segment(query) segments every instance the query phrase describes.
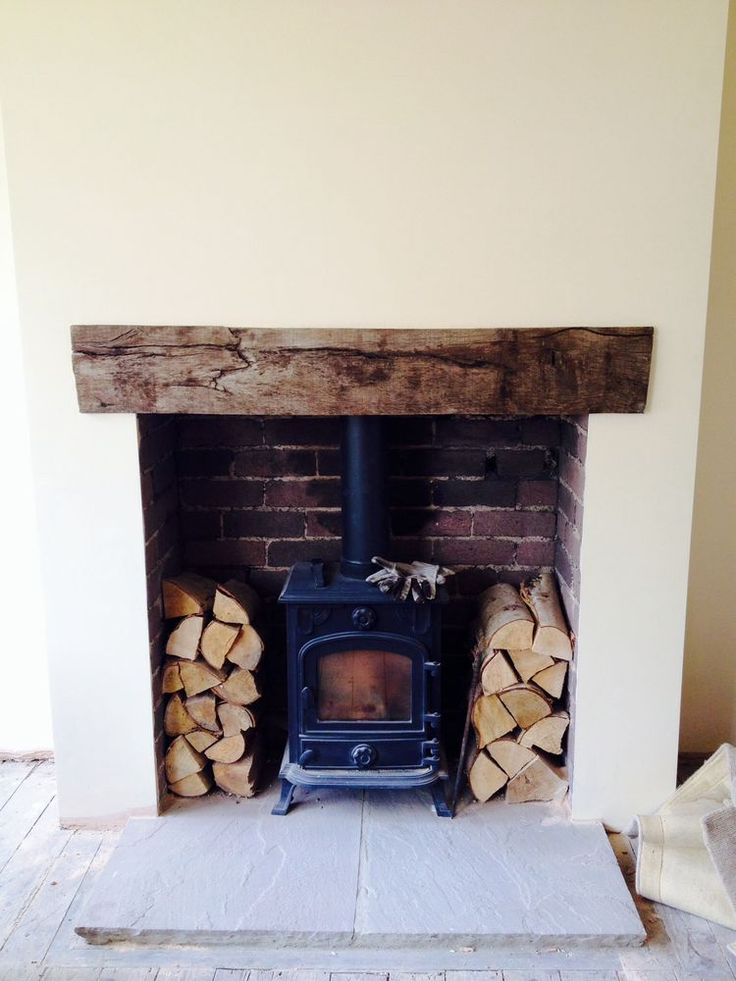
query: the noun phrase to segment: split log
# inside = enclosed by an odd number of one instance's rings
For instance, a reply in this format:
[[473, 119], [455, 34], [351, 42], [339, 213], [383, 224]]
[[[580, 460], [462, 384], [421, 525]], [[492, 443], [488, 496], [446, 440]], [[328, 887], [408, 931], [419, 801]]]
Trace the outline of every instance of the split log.
[[171, 694], [183, 690], [183, 683], [180, 675], [178, 662], [174, 662], [166, 663], [163, 670], [162, 679], [162, 692], [165, 694]]
[[215, 618], [226, 623], [246, 625], [252, 622], [259, 604], [259, 598], [256, 592], [247, 584], [231, 579], [224, 586], [219, 584], [215, 593], [213, 610]]
[[198, 661], [194, 662], [182, 661], [180, 667], [180, 674], [187, 697], [191, 697], [200, 693], [214, 688], [225, 681], [225, 673]]
[[506, 801], [510, 803], [519, 803], [531, 801], [554, 801], [563, 799], [568, 790], [568, 782], [561, 772], [547, 764], [541, 757], [537, 757], [509, 780], [506, 790]]
[[245, 753], [245, 739], [242, 733], [220, 739], [205, 751], [205, 755], [212, 761], [229, 764], [237, 762]]
[[254, 670], [258, 667], [264, 650], [264, 646], [262, 638], [252, 625], [244, 624], [234, 643], [227, 653], [227, 660], [245, 669]]
[[523, 767], [532, 762], [536, 755], [532, 750], [510, 738], [497, 740], [487, 746], [486, 751], [493, 760], [502, 768], [509, 778], [514, 777]]
[[202, 729], [198, 729], [185, 735], [187, 740], [198, 752], [203, 752], [220, 738], [216, 733], [208, 732]]
[[164, 731], [167, 736], [172, 737], [184, 735], [193, 731], [198, 728], [197, 724], [192, 718], [186, 710], [185, 706], [179, 694], [174, 694], [167, 701], [164, 713]]
[[248, 705], [260, 698], [261, 692], [257, 680], [251, 671], [245, 669], [235, 668], [225, 680], [214, 688], [215, 695], [226, 701], [241, 705]]
[[245, 706], [228, 702], [218, 704], [217, 712], [224, 737], [230, 737], [254, 728], [256, 724], [256, 718], [253, 710]]
[[185, 617], [177, 624], [169, 635], [166, 646], [166, 654], [188, 660], [193, 661], [197, 656], [204, 623], [204, 617], [198, 614]]
[[557, 756], [562, 753], [562, 740], [569, 725], [569, 716], [567, 712], [560, 711], [540, 720], [523, 732], [519, 738], [520, 745], [528, 747], [534, 747]]
[[229, 763], [213, 762], [213, 776], [218, 787], [226, 792], [243, 797], [252, 797], [255, 793], [261, 766], [261, 755], [259, 743], [255, 742], [253, 748], [237, 762]]
[[174, 783], [169, 783], [169, 789], [178, 796], [187, 797], [196, 797], [201, 796], [209, 792], [212, 787], [212, 779], [207, 769], [192, 774]]
[[212, 580], [192, 573], [184, 573], [178, 576], [164, 579], [162, 585], [164, 617], [170, 619], [182, 617], [194, 614], [203, 614], [211, 609], [216, 587], [216, 583]]
[[521, 728], [526, 729], [541, 719], [551, 714], [552, 710], [549, 700], [539, 691], [535, 690], [530, 685], [517, 685], [500, 693], [499, 698]]
[[480, 618], [487, 649], [513, 649], [518, 650], [531, 648], [534, 630], [534, 619], [529, 609], [514, 586], [506, 583], [499, 583], [485, 590], [480, 597]]
[[553, 659], [546, 655], [536, 653], [530, 649], [525, 650], [509, 650], [508, 655], [512, 662], [517, 673], [523, 682], [527, 682], [536, 674], [554, 664]]
[[202, 770], [207, 764], [206, 759], [196, 750], [184, 736], [178, 736], [169, 746], [165, 755], [165, 769], [167, 781], [171, 785]]
[[481, 686], [484, 694], [488, 695], [497, 693], [517, 683], [518, 679], [502, 651], [493, 651], [483, 662], [481, 668]]
[[553, 573], [542, 573], [539, 577], [521, 585], [521, 596], [532, 612], [537, 623], [533, 641], [530, 645], [533, 651], [568, 661], [572, 660], [572, 644], [561, 605], [555, 579]]
[[476, 732], [478, 748], [482, 749], [491, 742], [516, 728], [516, 721], [500, 700], [499, 696], [494, 695], [479, 695], [475, 700], [472, 711], [472, 722]]
[[185, 708], [188, 714], [194, 719], [198, 726], [211, 732], [215, 732], [219, 735], [221, 731], [218, 721], [216, 710], [216, 697], [208, 691], [193, 696], [185, 700]]
[[506, 785], [508, 778], [505, 772], [489, 757], [485, 751], [480, 750], [468, 770], [468, 782], [475, 797], [478, 801], [485, 802]]
[[220, 622], [214, 618], [205, 628], [202, 634], [200, 646], [203, 657], [213, 668], [222, 669], [226, 657], [237, 637], [240, 629], [235, 625]]
[[560, 698], [564, 689], [565, 680], [567, 672], [568, 662], [564, 661], [558, 661], [534, 675], [531, 680], [554, 698]]

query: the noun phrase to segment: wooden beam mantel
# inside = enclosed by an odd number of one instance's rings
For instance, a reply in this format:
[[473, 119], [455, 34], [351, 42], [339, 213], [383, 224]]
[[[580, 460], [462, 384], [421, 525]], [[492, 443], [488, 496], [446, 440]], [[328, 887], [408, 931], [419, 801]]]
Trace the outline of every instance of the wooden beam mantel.
[[494, 414], [515, 415], [643, 412], [646, 404], [653, 336], [652, 327], [483, 329], [302, 329], [150, 326], [76, 326], [72, 328], [73, 361], [80, 409], [85, 412], [305, 415], [379, 414], [384, 415]]

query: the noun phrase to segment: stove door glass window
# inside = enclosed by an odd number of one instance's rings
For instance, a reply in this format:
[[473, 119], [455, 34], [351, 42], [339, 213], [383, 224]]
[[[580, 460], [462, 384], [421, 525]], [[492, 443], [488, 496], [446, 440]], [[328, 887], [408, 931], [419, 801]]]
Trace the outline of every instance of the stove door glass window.
[[377, 721], [407, 721], [411, 720], [412, 680], [412, 660], [409, 656], [391, 651], [356, 649], [320, 655], [317, 665], [317, 716], [320, 721], [372, 722]]

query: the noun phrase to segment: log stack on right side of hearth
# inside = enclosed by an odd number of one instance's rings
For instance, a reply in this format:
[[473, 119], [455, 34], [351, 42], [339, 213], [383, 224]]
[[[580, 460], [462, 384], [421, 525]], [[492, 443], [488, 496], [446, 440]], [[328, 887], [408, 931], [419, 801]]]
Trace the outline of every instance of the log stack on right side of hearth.
[[472, 701], [471, 718], [477, 743], [467, 765], [469, 783], [475, 798], [484, 802], [502, 790], [508, 802], [561, 800], [567, 792], [568, 780], [561, 759], [564, 737], [569, 725], [569, 714], [564, 708], [563, 698], [569, 664], [573, 655], [573, 645], [562, 608], [553, 573], [545, 573], [523, 584], [520, 590], [507, 583], [495, 584], [480, 596], [476, 654], [482, 658], [477, 687], [470, 695]]

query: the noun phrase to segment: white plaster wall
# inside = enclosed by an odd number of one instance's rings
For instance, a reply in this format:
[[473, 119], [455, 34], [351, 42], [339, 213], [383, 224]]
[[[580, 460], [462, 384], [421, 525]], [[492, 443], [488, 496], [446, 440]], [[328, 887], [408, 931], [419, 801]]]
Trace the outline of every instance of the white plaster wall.
[[681, 749], [690, 752], [711, 752], [724, 741], [736, 742], [736, 606], [730, 598], [730, 585], [736, 581], [736, 387], [733, 376], [736, 363], [736, 2], [730, 9], [719, 155], [702, 399], [699, 438], [695, 503], [687, 613], [686, 648], [681, 729]]
[[549, 0], [543, 4], [436, 0], [177, 2], [11, 2], [4, 5], [0, 59], [21, 321], [27, 341], [51, 644], [52, 688], [64, 815], [101, 816], [154, 802], [140, 525], [133, 419], [78, 416], [69, 366], [68, 325], [73, 322], [376, 326], [655, 324], [658, 334], [651, 407], [646, 416], [591, 419], [586, 498], [574, 810], [617, 823], [658, 803], [672, 787], [676, 753], [685, 594], [726, 11], [725, 1]]
[[0, 330], [3, 342], [3, 382], [0, 388], [0, 413], [5, 476], [0, 480], [0, 508], [2, 512], [2, 560], [0, 564], [0, 595], [4, 599], [2, 683], [0, 687], [0, 756], [30, 755], [49, 751], [52, 746], [51, 723], [47, 675], [45, 621], [39, 558], [30, 447], [28, 409], [17, 305], [2, 122], [0, 115]]

